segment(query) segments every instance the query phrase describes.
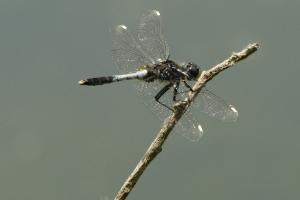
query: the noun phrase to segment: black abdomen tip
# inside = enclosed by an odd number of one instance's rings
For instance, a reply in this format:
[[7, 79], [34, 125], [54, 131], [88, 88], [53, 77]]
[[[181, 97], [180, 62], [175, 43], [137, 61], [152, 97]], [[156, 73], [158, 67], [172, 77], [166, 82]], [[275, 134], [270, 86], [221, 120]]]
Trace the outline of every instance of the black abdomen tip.
[[111, 76], [106, 76], [106, 77], [90, 78], [91, 79], [80, 80], [78, 83], [81, 85], [93, 86], [97, 85], [101, 85], [113, 82], [113, 77]]

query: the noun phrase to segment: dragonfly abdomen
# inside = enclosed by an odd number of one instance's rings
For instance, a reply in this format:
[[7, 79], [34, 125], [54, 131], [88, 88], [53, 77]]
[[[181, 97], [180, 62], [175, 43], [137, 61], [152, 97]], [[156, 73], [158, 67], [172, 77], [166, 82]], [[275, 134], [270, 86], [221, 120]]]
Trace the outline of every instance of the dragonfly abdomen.
[[121, 75], [105, 76], [94, 78], [89, 78], [84, 80], [80, 80], [78, 83], [81, 85], [93, 86], [106, 84], [110, 83], [115, 82], [126, 80], [137, 79], [142, 79], [147, 75], [148, 71], [146, 70], [142, 70], [137, 72]]

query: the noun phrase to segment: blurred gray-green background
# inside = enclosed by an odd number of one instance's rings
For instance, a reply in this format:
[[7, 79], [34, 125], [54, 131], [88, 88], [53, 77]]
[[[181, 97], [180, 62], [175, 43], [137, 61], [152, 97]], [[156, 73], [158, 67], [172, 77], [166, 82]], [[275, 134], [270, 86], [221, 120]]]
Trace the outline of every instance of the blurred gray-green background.
[[164, 33], [170, 47], [171, 57], [178, 61], [190, 61], [208, 67], [218, 63], [235, 51], [239, 50], [252, 42], [258, 42], [263, 46], [259, 51], [233, 68], [226, 71], [209, 83], [208, 87], [239, 109], [240, 117], [236, 123], [224, 123], [202, 116], [201, 121], [206, 135], [197, 143], [190, 142], [180, 135], [171, 135], [162, 152], [144, 174], [128, 199], [171, 199], [242, 200], [262, 199], [267, 200], [300, 199], [300, 177], [299, 86], [300, 0], [260, 0], [248, 1], [186, 0], [153, 1], [125, 0], [51, 0], [0, 0], [0, 90], [1, 94], [0, 115], [0, 200], [53, 200], [112, 199], [147, 148], [160, 127], [160, 121], [144, 104], [133, 88], [134, 81], [97, 87], [80, 87], [76, 81], [90, 76], [115, 74], [117, 70], [111, 59], [111, 43], [109, 29], [112, 25], [125, 24], [134, 29], [140, 15], [148, 9], [158, 9], [162, 14]]

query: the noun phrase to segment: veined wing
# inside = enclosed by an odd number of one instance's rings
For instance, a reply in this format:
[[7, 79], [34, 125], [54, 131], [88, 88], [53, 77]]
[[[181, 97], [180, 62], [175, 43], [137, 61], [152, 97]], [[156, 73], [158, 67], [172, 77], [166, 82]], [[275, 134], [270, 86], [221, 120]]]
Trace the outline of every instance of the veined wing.
[[200, 140], [203, 136], [203, 129], [198, 119], [195, 119], [192, 113], [188, 110], [187, 111], [183, 116], [177, 123], [174, 130], [175, 132], [180, 134], [189, 140], [193, 142], [196, 142]]
[[148, 10], [147, 12], [143, 14], [138, 25], [138, 38], [143, 47], [150, 57], [154, 59], [155, 63], [158, 63], [167, 60], [167, 59], [169, 55], [169, 50], [166, 41], [165, 41], [163, 36], [162, 31], [161, 19], [159, 11], [155, 10]]
[[236, 121], [238, 117], [238, 111], [231, 105], [227, 103], [220, 97], [216, 95], [204, 87], [199, 94], [198, 99], [193, 103], [196, 108], [195, 110], [198, 110], [197, 109], [211, 117], [216, 118], [223, 121], [230, 122]]
[[112, 31], [112, 37], [113, 43], [112, 56], [115, 63], [120, 69], [123, 72], [129, 72], [128, 69], [133, 68], [131, 69], [136, 69], [144, 65], [154, 63], [154, 60], [142, 49], [141, 45], [134, 37], [125, 25], [117, 25]]
[[191, 141], [198, 141], [202, 138], [203, 134], [203, 130], [199, 122], [199, 119], [196, 119], [193, 114], [199, 110], [211, 117], [216, 118], [223, 121], [230, 122], [236, 121], [238, 117], [238, 112], [232, 105], [228, 104], [220, 97], [216, 95], [204, 87], [201, 91], [196, 102], [193, 103], [194, 108], [189, 108], [186, 112], [184, 116], [182, 116], [186, 119], [179, 120], [175, 128], [175, 131], [181, 133], [185, 137]]
[[[139, 88], [139, 94], [144, 96], [143, 103], [152, 110], [155, 115], [163, 122], [169, 116], [171, 112], [163, 106], [154, 100], [154, 96], [161, 90], [164, 85], [159, 82], [150, 82], [152, 83], [143, 82]], [[193, 142], [199, 141], [203, 135], [203, 130], [197, 119], [193, 115], [190, 108], [177, 123], [173, 130], [177, 134], [183, 135], [184, 137]], [[173, 87], [162, 96], [160, 100], [164, 103], [170, 106], [173, 106], [175, 102], [172, 100], [173, 96]], [[178, 98], [183, 100], [186, 96], [185, 88], [180, 87], [179, 90]]]

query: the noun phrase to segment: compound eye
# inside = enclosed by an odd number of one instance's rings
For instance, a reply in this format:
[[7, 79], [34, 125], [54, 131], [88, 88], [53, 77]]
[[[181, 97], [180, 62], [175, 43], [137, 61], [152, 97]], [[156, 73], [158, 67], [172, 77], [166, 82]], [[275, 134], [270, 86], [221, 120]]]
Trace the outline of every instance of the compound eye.
[[189, 74], [189, 78], [192, 79], [196, 78], [199, 74], [199, 68], [193, 63], [189, 62], [187, 66], [187, 71], [188, 71], [187, 73]]

